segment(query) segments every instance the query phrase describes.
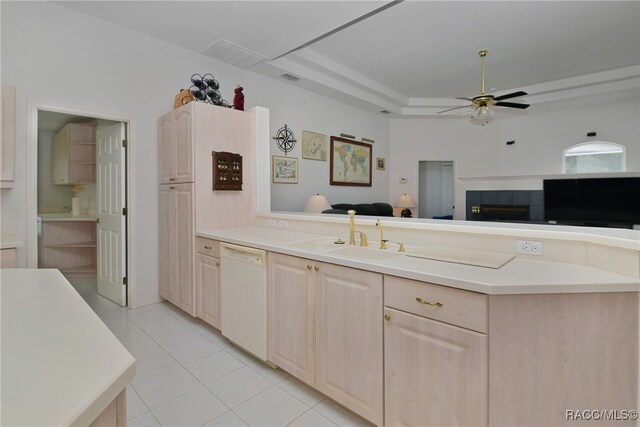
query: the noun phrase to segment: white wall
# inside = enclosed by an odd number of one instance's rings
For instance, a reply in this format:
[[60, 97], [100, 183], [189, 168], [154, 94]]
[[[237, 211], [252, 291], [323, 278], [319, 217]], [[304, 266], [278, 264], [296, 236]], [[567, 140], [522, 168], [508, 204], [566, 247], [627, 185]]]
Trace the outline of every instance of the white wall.
[[[374, 157], [388, 157], [387, 132], [387, 119], [352, 108], [331, 100], [217, 61], [173, 45], [69, 10], [50, 2], [2, 2], [1, 30], [1, 83], [16, 86], [16, 181], [13, 189], [1, 191], [2, 232], [14, 231], [26, 242], [27, 166], [27, 109], [30, 100], [66, 108], [134, 119], [137, 125], [130, 136], [138, 151], [137, 164], [132, 165], [130, 175], [135, 175], [138, 212], [138, 221], [131, 229], [138, 241], [144, 243], [137, 254], [138, 280], [135, 297], [139, 305], [158, 301], [157, 222], [157, 171], [156, 122], [158, 117], [172, 109], [174, 95], [182, 88], [188, 87], [192, 73], [213, 73], [220, 83], [222, 96], [231, 102], [235, 85], [240, 82], [245, 89], [245, 109], [259, 104], [271, 110], [271, 135], [286, 122], [298, 135], [302, 129], [330, 134], [346, 132], [375, 139]], [[328, 176], [318, 171], [329, 162], [300, 161], [301, 175], [299, 185], [276, 185], [273, 190], [276, 207], [282, 209], [300, 209], [311, 192], [334, 190], [316, 186], [315, 180], [328, 182]], [[356, 187], [335, 190], [338, 201], [384, 199], [389, 193], [385, 173], [374, 173], [374, 188], [365, 190]], [[16, 219], [8, 218], [11, 205], [19, 207], [23, 217]], [[26, 250], [23, 246], [18, 252], [18, 265], [26, 266]]]
[[[422, 160], [454, 160], [455, 219], [465, 219], [465, 191], [471, 189], [495, 189], [516, 190], [542, 189], [542, 178], [520, 179], [464, 179], [470, 177], [487, 177], [562, 174], [562, 150], [575, 144], [587, 141], [586, 132], [597, 131], [597, 139], [616, 142], [625, 145], [627, 150], [627, 171], [640, 172], [640, 103], [638, 98], [629, 101], [627, 96], [627, 101], [560, 110], [559, 109], [536, 112], [535, 106], [519, 115], [515, 114], [500, 118], [483, 127], [470, 124], [467, 120], [428, 118], [390, 120], [390, 144], [393, 148], [390, 165], [390, 196], [393, 200], [406, 191], [420, 206], [418, 190], [419, 168], [418, 162]], [[399, 178], [407, 178], [407, 184], [399, 184]], [[510, 140], [516, 140], [514, 145], [505, 145]]]

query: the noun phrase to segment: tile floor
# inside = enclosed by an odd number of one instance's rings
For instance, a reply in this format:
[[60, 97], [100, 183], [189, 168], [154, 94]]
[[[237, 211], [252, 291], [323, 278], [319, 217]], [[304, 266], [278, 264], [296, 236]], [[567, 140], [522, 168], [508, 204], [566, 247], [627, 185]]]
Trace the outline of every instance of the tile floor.
[[272, 369], [231, 344], [215, 329], [168, 303], [160, 303], [132, 310], [120, 307], [97, 294], [95, 280], [87, 279], [71, 279], [72, 284], [115, 335], [137, 360], [137, 374], [127, 389], [128, 426], [291, 426], [304, 427], [327, 426], [369, 426], [370, 424], [340, 407], [281, 370]]

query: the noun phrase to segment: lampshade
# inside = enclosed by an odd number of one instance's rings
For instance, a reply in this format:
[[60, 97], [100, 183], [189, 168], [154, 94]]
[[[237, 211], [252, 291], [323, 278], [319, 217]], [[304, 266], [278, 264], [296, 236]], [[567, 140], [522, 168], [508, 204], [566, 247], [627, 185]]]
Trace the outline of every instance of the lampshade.
[[414, 208], [417, 206], [415, 202], [409, 194], [403, 193], [398, 200], [395, 205], [396, 208]]
[[303, 211], [311, 213], [319, 213], [325, 210], [332, 208], [325, 196], [320, 194], [316, 194], [311, 196], [304, 207]]

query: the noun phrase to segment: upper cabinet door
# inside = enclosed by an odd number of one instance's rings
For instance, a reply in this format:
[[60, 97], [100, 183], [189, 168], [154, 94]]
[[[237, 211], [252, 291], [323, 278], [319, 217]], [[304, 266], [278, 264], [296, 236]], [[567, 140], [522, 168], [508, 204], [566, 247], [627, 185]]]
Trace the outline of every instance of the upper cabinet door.
[[173, 113], [168, 113], [158, 119], [158, 176], [160, 184], [173, 183], [173, 179], [175, 174], [174, 167], [175, 150], [173, 126]]
[[159, 118], [158, 123], [158, 176], [160, 184], [164, 184], [187, 183], [194, 182], [194, 151], [193, 118], [194, 112], [192, 105], [185, 105]]
[[176, 110], [173, 113], [174, 141], [175, 145], [174, 158], [174, 162], [175, 166], [174, 173], [175, 182], [180, 183], [194, 182], [194, 154], [193, 149], [194, 145], [193, 134], [193, 123], [194, 107], [191, 103]]
[[15, 87], [3, 85], [0, 88], [0, 118], [1, 122], [0, 135], [0, 188], [12, 188], [15, 174]]

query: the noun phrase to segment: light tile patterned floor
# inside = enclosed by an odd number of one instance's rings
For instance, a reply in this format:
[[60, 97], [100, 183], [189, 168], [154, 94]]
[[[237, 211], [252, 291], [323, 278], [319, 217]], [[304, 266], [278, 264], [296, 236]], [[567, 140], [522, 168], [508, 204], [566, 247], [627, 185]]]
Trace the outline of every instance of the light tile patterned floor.
[[177, 427], [206, 426], [230, 427], [239, 426], [291, 426], [302, 427], [369, 426], [370, 424], [347, 411], [281, 370], [274, 370], [231, 344], [216, 330], [198, 319], [195, 319], [168, 303], [160, 303], [133, 310], [119, 307], [96, 293], [95, 280], [83, 279], [69, 280], [87, 302], [137, 360], [137, 375], [127, 388], [128, 426], [173, 426]]

